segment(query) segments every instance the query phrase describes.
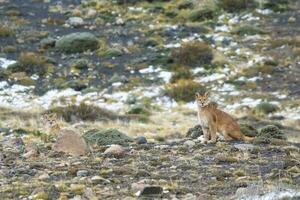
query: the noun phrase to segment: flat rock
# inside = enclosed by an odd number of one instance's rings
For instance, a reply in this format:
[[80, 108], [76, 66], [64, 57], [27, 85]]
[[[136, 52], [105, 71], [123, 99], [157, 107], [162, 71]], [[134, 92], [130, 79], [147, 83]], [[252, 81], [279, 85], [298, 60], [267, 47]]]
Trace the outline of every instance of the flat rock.
[[58, 136], [56, 142], [53, 146], [52, 149], [57, 152], [62, 152], [75, 156], [86, 155], [88, 152], [88, 147], [86, 143], [82, 137], [77, 133], [71, 130], [62, 130]]

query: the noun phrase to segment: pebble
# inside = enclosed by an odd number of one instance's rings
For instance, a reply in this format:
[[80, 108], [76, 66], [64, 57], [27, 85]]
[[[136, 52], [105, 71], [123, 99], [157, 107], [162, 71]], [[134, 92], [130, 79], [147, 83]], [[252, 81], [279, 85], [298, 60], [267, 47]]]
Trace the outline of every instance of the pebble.
[[184, 142], [184, 145], [188, 147], [189, 148], [191, 148], [195, 146], [195, 142], [191, 140], [188, 140]]
[[77, 170], [77, 174], [76, 172], [77, 177], [84, 177], [88, 176], [89, 172], [86, 170], [79, 170], [78, 172]]

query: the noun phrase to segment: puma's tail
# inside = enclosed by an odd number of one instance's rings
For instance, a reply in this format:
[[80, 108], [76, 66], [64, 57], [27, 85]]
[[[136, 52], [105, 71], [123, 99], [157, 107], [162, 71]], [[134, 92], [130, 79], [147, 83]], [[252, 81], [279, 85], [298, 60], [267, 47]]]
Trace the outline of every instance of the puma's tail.
[[256, 138], [254, 137], [250, 137], [243, 135], [242, 140], [246, 142], [251, 142]]

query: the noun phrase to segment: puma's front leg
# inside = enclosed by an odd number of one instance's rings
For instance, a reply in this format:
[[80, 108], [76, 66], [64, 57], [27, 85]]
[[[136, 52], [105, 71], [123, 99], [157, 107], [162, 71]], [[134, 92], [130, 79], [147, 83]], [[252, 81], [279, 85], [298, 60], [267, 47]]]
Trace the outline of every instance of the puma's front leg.
[[210, 126], [209, 129], [210, 134], [211, 138], [211, 143], [216, 143], [217, 141], [217, 128], [215, 124], [214, 124]]
[[210, 135], [208, 127], [202, 127], [204, 138], [204, 143], [207, 143], [209, 141]]

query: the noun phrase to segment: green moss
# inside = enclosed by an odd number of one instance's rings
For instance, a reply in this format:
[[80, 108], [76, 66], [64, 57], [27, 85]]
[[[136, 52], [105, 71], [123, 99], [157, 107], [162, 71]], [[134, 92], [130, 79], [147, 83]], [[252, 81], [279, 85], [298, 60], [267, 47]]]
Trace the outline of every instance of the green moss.
[[210, 64], [213, 58], [213, 54], [211, 49], [207, 43], [200, 41], [192, 41], [190, 42], [183, 43], [181, 47], [177, 49], [175, 49], [171, 52], [171, 56], [170, 58], [174, 60], [177, 63], [182, 65], [186, 65], [192, 67], [198, 67], [201, 65]]
[[234, 29], [233, 32], [234, 33], [240, 35], [249, 35], [262, 34], [265, 32], [262, 29], [254, 25], [246, 24], [239, 26]]
[[277, 105], [266, 102], [264, 102], [259, 104], [254, 108], [254, 112], [258, 114], [267, 114], [275, 112], [280, 108]]
[[165, 87], [165, 91], [166, 95], [176, 100], [177, 101], [182, 101], [189, 102], [193, 100], [194, 100], [194, 96], [196, 92], [203, 91], [204, 89], [204, 88], [201, 84], [196, 82], [192, 80], [184, 80], [182, 79], [172, 84], [167, 84]]
[[65, 107], [54, 107], [48, 110], [47, 112], [52, 113], [56, 113], [58, 117], [62, 117], [65, 121], [70, 122], [74, 120], [92, 121], [99, 120], [105, 121], [110, 120], [114, 120], [118, 119], [118, 115], [108, 110], [101, 108], [97, 106], [89, 105], [83, 102], [79, 104], [81, 105], [69, 105]]
[[106, 145], [117, 144], [125, 146], [128, 146], [130, 142], [131, 142], [134, 140], [116, 129], [107, 129], [105, 130], [91, 130], [87, 132], [83, 135], [83, 137], [88, 143], [100, 145]]

